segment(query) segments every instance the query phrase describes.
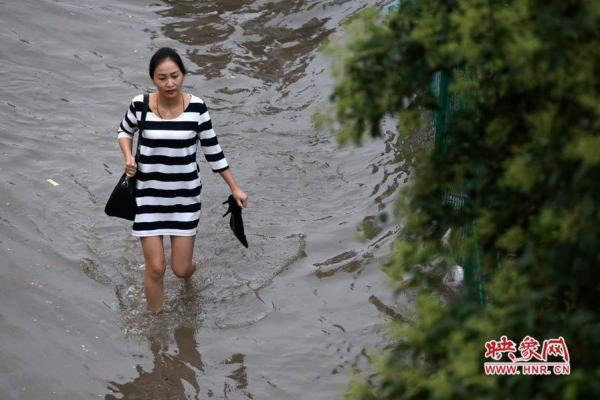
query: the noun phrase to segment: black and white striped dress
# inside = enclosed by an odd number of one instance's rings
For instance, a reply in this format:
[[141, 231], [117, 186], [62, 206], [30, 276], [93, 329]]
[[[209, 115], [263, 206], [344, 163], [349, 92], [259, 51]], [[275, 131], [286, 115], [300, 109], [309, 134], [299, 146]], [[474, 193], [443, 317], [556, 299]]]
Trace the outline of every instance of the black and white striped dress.
[[[136, 193], [137, 211], [131, 234], [138, 237], [147, 236], [172, 235], [179, 236], [195, 236], [201, 212], [201, 193], [202, 185], [200, 169], [196, 161], [197, 145], [198, 141], [206, 159], [213, 172], [221, 172], [229, 167], [212, 126], [206, 105], [200, 98], [192, 95], [191, 100], [184, 112], [174, 119], [162, 119], [148, 109], [144, 127], [136, 176], [137, 180]], [[138, 123], [143, 110], [143, 93], [133, 98], [118, 131], [118, 138], [126, 137], [131, 138], [138, 129]]]

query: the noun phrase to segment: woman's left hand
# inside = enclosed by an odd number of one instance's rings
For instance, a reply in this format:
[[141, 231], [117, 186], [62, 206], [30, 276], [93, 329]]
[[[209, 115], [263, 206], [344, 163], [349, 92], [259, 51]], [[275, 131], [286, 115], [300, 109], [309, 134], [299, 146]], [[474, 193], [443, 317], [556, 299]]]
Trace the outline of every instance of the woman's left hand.
[[248, 195], [242, 190], [238, 188], [238, 189], [232, 191], [232, 194], [235, 199], [239, 207], [245, 208], [247, 205], [248, 199]]

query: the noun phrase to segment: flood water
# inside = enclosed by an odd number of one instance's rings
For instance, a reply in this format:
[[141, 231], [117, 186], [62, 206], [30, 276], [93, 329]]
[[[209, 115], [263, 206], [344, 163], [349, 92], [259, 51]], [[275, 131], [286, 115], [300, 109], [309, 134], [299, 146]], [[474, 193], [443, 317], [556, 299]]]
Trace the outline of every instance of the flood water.
[[[310, 115], [328, 102], [333, 79], [328, 75], [329, 62], [317, 49], [330, 34], [340, 31], [343, 22], [370, 3], [362, 1], [288, 1], [2, 0], [0, 18], [0, 263], [0, 399], [340, 399], [353, 371], [369, 372], [368, 358], [389, 343], [385, 328], [390, 315], [410, 308], [410, 298], [393, 295], [380, 268], [390, 254], [390, 245], [399, 228], [395, 220], [379, 221], [379, 213], [391, 211], [392, 201], [408, 178], [407, 149], [396, 143], [391, 133], [362, 147], [337, 149], [333, 138], [312, 128]], [[190, 285], [184, 285], [168, 268], [165, 277], [165, 312], [158, 317], [147, 314], [143, 292], [143, 260], [139, 240], [130, 235], [131, 223], [105, 216], [103, 206], [124, 167], [115, 132], [133, 95], [154, 89], [147, 72], [150, 55], [161, 46], [176, 47], [189, 71], [183, 89], [206, 100], [213, 124], [236, 181], [249, 196], [249, 205], [243, 212], [249, 249], [235, 240], [223, 215], [229, 188], [220, 176], [212, 172], [201, 154], [198, 158], [203, 182], [203, 206], [194, 252], [201, 265]], [[370, 239], [362, 239], [357, 229], [362, 224], [377, 226]], [[390, 1], [369, 2], [383, 9]]]

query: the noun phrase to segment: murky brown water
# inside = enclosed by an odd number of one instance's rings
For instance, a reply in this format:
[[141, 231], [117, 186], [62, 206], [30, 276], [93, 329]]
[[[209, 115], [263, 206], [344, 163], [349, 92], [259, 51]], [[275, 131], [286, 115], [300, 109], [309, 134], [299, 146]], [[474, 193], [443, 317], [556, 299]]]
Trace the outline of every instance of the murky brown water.
[[[155, 1], [28, 0], [0, 2], [0, 113], [3, 123], [0, 127], [0, 399], [223, 399], [339, 399], [352, 371], [366, 368], [370, 350], [385, 343], [385, 313], [403, 312], [409, 300], [392, 296], [378, 267], [384, 262], [397, 227], [391, 222], [377, 223], [378, 212], [389, 211], [394, 195], [408, 177], [402, 149], [395, 145], [392, 135], [358, 149], [336, 149], [333, 139], [312, 129], [309, 116], [328, 99], [331, 85], [327, 60], [317, 53], [318, 44], [367, 3], [360, 1]], [[245, 249], [231, 236], [221, 203], [228, 196], [228, 186], [199, 159], [203, 181], [203, 209], [195, 251], [202, 264], [190, 287], [186, 287], [168, 271], [166, 278], [166, 312], [160, 318], [146, 314], [142, 288], [143, 261], [138, 240], [129, 235], [130, 223], [106, 217], [102, 207], [123, 167], [115, 130], [132, 96], [153, 87], [146, 73], [151, 52], [164, 45], [176, 47], [190, 71], [184, 88], [207, 101], [216, 130], [235, 177], [251, 199], [243, 214], [250, 248]], [[363, 221], [378, 225], [372, 240], [359, 240], [356, 228]]]

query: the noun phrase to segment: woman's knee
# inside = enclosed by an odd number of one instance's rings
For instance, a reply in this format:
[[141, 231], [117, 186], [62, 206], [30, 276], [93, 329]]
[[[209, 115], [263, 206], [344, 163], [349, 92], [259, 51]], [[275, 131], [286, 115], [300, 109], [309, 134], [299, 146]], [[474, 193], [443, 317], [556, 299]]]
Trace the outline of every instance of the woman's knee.
[[142, 237], [140, 238], [143, 250], [146, 267], [146, 274], [150, 279], [155, 280], [163, 279], [166, 267], [166, 263], [163, 246], [163, 240], [162, 236], [152, 236], [150, 237]]
[[146, 263], [146, 270], [150, 277], [155, 280], [160, 279], [164, 276], [166, 268], [166, 262], [163, 260], [150, 260], [150, 261]]
[[196, 270], [196, 264], [193, 260], [188, 262], [172, 262], [172, 269], [175, 275], [180, 278], [190, 278]]

